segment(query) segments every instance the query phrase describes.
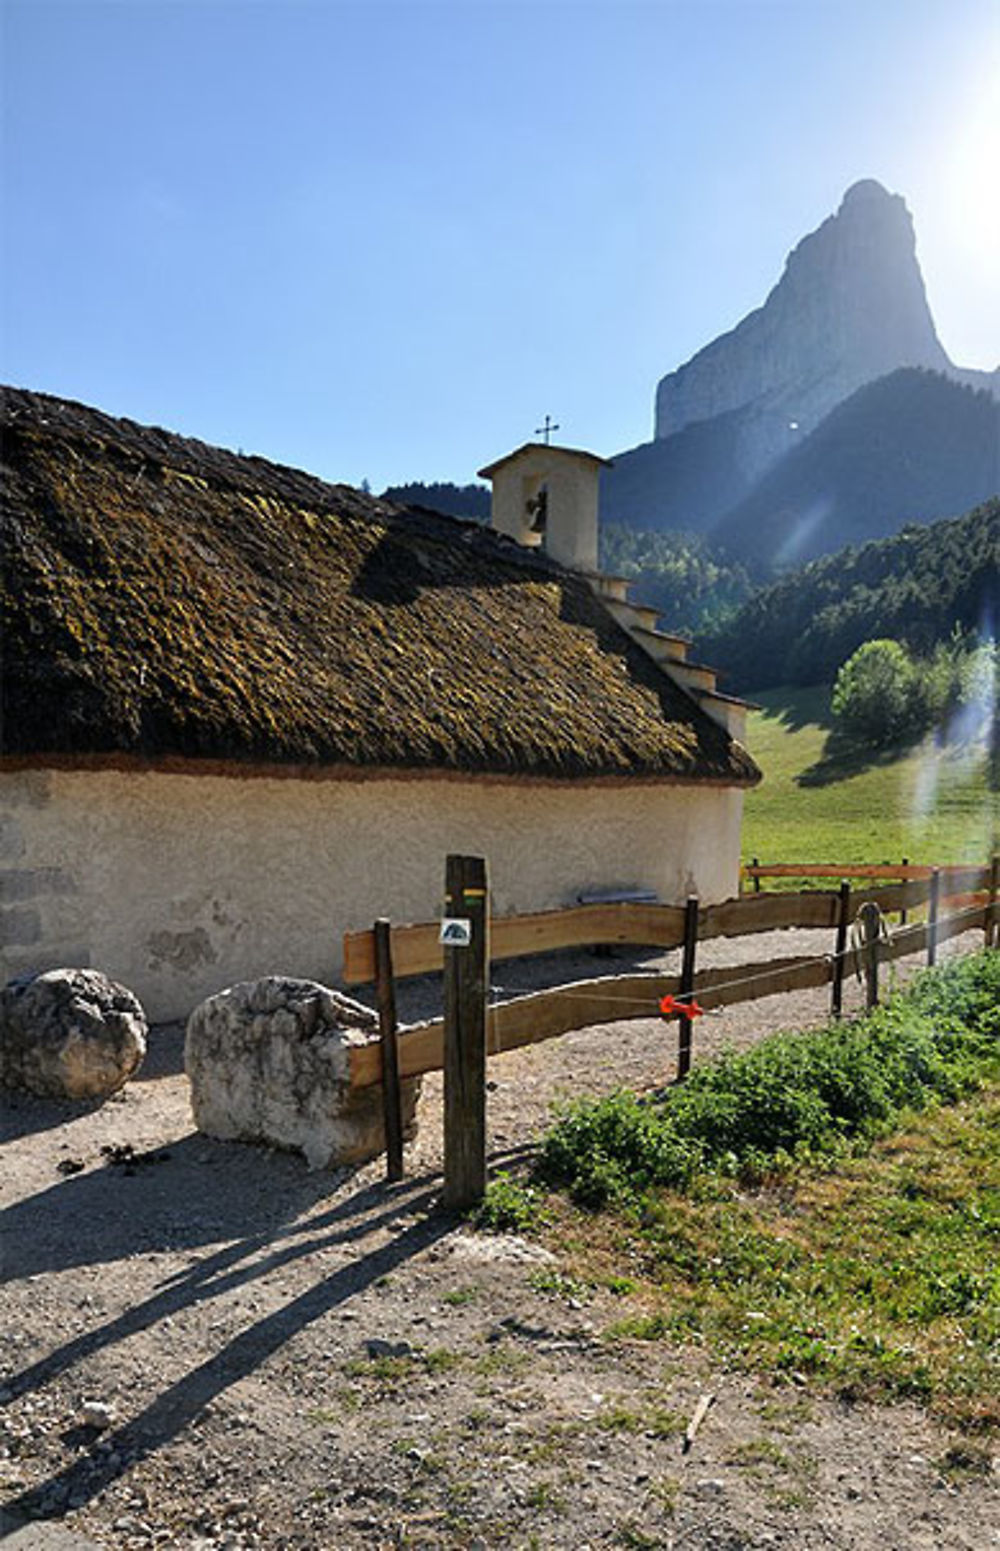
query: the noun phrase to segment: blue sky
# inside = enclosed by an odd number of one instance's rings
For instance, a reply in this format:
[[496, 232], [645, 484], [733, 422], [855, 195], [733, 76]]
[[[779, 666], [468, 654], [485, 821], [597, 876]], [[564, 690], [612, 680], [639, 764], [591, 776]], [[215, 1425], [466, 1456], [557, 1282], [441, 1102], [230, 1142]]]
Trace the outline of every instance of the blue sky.
[[959, 364], [993, 367], [1000, 361], [1000, 11], [995, 0], [592, 0], [0, 0], [4, 112], [3, 378], [353, 483], [474, 478], [475, 469], [528, 438], [547, 412], [561, 423], [560, 440], [608, 455], [650, 437], [655, 381], [764, 300], [793, 245], [834, 210], [850, 183], [870, 175], [905, 197], [916, 221], [919, 256], [942, 343]]

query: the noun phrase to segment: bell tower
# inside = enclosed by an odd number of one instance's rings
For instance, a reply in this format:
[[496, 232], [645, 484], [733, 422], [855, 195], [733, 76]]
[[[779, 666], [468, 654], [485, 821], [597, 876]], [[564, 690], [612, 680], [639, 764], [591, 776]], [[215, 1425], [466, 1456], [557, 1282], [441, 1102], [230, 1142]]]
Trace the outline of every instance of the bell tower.
[[479, 477], [492, 482], [491, 526], [525, 546], [543, 548], [553, 559], [572, 570], [589, 574], [596, 573], [598, 565], [598, 505], [600, 469], [611, 465], [608, 461], [589, 452], [541, 443], [528, 443], [479, 471]]

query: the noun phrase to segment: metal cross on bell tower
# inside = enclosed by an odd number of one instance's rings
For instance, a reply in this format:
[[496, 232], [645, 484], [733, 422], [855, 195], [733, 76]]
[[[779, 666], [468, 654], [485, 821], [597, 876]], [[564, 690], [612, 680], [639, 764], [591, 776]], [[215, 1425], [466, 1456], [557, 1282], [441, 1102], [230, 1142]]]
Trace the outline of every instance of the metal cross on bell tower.
[[536, 428], [534, 434], [543, 436], [546, 445], [550, 445], [550, 437], [552, 432], [560, 429], [559, 423], [553, 423], [549, 414], [546, 414], [545, 421], [542, 427]]

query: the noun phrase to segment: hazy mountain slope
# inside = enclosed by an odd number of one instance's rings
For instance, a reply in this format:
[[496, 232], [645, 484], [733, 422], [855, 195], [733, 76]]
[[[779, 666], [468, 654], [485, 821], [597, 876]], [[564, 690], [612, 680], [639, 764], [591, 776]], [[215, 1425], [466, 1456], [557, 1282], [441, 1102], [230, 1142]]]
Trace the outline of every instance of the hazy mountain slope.
[[732, 555], [759, 568], [800, 563], [843, 546], [893, 534], [909, 521], [925, 522], [966, 510], [1000, 491], [1000, 404], [988, 394], [956, 383], [938, 373], [905, 368], [868, 385], [837, 407], [810, 436], [763, 477], [751, 493], [715, 527], [713, 537]]
[[686, 427], [666, 442], [654, 441], [616, 455], [612, 466], [601, 471], [600, 515], [602, 523], [623, 522], [648, 531], [675, 529], [706, 531], [741, 500], [753, 487], [738, 459], [739, 413], [735, 412]]

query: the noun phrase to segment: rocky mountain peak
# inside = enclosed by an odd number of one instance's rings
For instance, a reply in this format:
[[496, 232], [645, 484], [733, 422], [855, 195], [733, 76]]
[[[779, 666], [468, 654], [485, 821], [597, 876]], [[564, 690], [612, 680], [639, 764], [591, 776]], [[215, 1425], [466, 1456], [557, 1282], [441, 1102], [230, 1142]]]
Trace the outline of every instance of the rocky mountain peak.
[[877, 179], [867, 178], [857, 181], [846, 191], [840, 207], [841, 212], [849, 204], [863, 203], [875, 201], [895, 201], [905, 206], [901, 196], [890, 194]]
[[796, 245], [765, 304], [660, 382], [656, 402], [656, 438], [666, 438], [692, 424], [734, 411], [740, 412], [738, 461], [746, 477], [756, 477], [857, 388], [904, 365], [951, 372], [952, 367], [937, 337], [917, 260], [913, 222], [903, 199], [866, 178], [849, 187], [837, 211]]

